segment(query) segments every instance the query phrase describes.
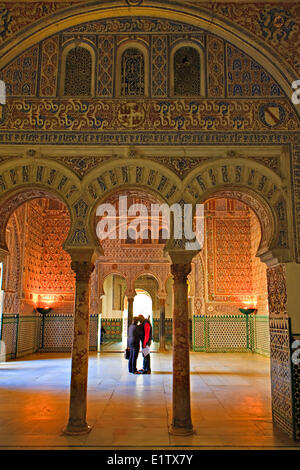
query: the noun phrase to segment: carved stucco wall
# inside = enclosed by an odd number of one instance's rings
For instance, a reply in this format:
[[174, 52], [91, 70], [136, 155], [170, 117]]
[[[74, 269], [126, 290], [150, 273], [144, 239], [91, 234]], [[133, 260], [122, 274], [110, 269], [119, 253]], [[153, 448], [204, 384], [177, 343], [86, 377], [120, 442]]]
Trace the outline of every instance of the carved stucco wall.
[[[2, 113], [2, 128], [0, 135], [3, 144], [10, 142], [9, 154], [2, 156], [0, 186], [3, 197], [10, 190], [34, 183], [59, 192], [63, 199], [67, 201], [72, 214], [72, 234], [67, 241], [70, 246], [87, 246], [93, 242], [92, 227], [86, 227], [86, 219], [90, 218], [91, 206], [118, 187], [134, 185], [145, 187], [160, 194], [164, 200], [173, 201], [183, 196], [195, 204], [216, 187], [240, 185], [242, 191], [250, 189], [260, 194], [272, 208], [276, 238], [272, 242], [275, 248], [285, 252], [285, 258], [293, 257], [293, 242], [297, 243], [288, 227], [292, 199], [298, 195], [291, 192], [291, 164], [297, 162], [297, 158], [290, 160], [293, 148], [281, 144], [297, 141], [298, 119], [290, 100], [272, 76], [257, 60], [225, 39], [194, 25], [173, 20], [141, 18], [137, 21], [129, 17], [125, 19], [101, 20], [70, 27], [31, 46], [4, 66], [1, 77], [7, 82], [8, 102]], [[117, 65], [113, 61], [114, 55], [122, 41], [126, 40], [129, 31], [134, 39], [144, 42], [152, 66], [152, 86], [149, 99], [135, 101], [135, 108], [119, 100], [111, 101], [115, 94], [114, 83]], [[73, 41], [75, 36], [94, 47], [96, 92], [101, 101], [60, 98], [58, 94], [63, 77], [59, 67], [63, 46]], [[177, 100], [170, 96], [169, 63], [168, 58], [173, 46], [187, 40], [192, 41], [205, 51], [203, 69], [207, 86], [205, 98]], [[260, 5], [252, 16], [266, 41], [268, 27], [271, 41], [282, 43], [294, 38], [297, 25], [294, 6], [289, 5], [290, 15], [281, 10], [274, 18], [271, 4], [267, 13]], [[4, 4], [2, 9], [4, 46], [8, 37], [36, 19], [60, 9], [62, 5], [52, 4], [43, 10], [37, 2], [26, 16], [21, 4]], [[28, 143], [32, 137], [34, 143], [72, 143], [74, 151], [67, 150], [65, 154], [37, 146], [34, 150], [22, 150], [22, 146], [11, 146], [13, 142]], [[86, 144], [100, 142], [107, 144], [124, 143], [123, 148], [98, 152], [79, 155], [78, 139]], [[224, 143], [247, 144], [253, 151], [215, 150], [212, 154], [210, 145]], [[244, 19], [229, 5], [217, 5], [218, 14], [238, 22]], [[257, 142], [276, 144], [276, 152], [260, 153], [259, 146], [253, 147]], [[207, 155], [194, 145], [189, 156], [181, 146], [207, 143]], [[143, 143], [151, 143], [152, 151], [146, 151], [128, 147], [129, 143], [139, 147]], [[18, 159], [23, 155], [27, 158], [9, 168], [9, 160]], [[155, 146], [162, 143], [170, 144], [163, 152], [155, 150]], [[106, 78], [106, 91], [100, 88], [104, 74]]]
[[[300, 63], [299, 55], [299, 32], [300, 24], [299, 4], [295, 2], [287, 2], [279, 1], [267, 3], [263, 1], [249, 2], [243, 2], [238, 5], [234, 2], [224, 2], [220, 1], [208, 2], [196, 0], [182, 1], [183, 6], [196, 7], [200, 12], [204, 10], [210, 12], [212, 16], [217, 15], [224, 20], [240, 27], [250, 35], [272, 49], [276, 53], [278, 53], [297, 71]], [[49, 17], [63, 8], [75, 6], [83, 2], [67, 2], [63, 1], [49, 2], [2, 2], [1, 7], [1, 28], [0, 40], [4, 43], [27, 26], [43, 18]], [[125, 2], [119, 2], [120, 6], [125, 6]], [[144, 2], [145, 5], [156, 2]], [[155, 3], [159, 5], [160, 1]]]
[[7, 227], [7, 242], [10, 253], [5, 262], [4, 303], [4, 313], [32, 314], [35, 306], [47, 306], [47, 302], [60, 313], [72, 313], [74, 301], [74, 274], [71, 268], [70, 256], [63, 250], [62, 245], [67, 233], [70, 224], [67, 212], [61, 203], [51, 201], [57, 208], [49, 208], [49, 200], [37, 199], [25, 204], [15, 211], [9, 220]]
[[202, 253], [196, 257], [193, 263], [195, 267], [192, 280], [195, 286], [192, 293], [194, 297], [194, 310], [195, 314], [216, 315], [240, 315], [239, 308], [246, 306], [245, 301], [256, 302], [260, 315], [267, 315], [267, 290], [265, 265], [255, 256], [260, 242], [261, 231], [258, 219], [249, 207], [237, 200], [222, 198], [209, 200], [205, 205], [205, 244]]
[[[17, 57], [12, 58], [2, 69], [2, 77], [7, 83], [8, 99], [5, 108], [1, 107], [2, 122], [0, 134], [3, 150], [0, 178], [1, 194], [12, 187], [35, 183], [59, 192], [72, 212], [72, 233], [67, 242], [68, 247], [87, 246], [95, 242], [92, 227], [86, 227], [86, 220], [90, 218], [91, 206], [110, 192], [122, 186], [132, 185], [145, 186], [169, 202], [185, 197], [194, 203], [216, 186], [242, 185], [261, 194], [273, 208], [277, 233], [273, 245], [283, 252], [285, 259], [293, 256], [293, 244], [297, 244], [297, 238], [292, 236], [292, 222], [287, 230], [292, 201], [297, 199], [297, 193], [292, 192], [292, 144], [297, 142], [299, 123], [295, 110], [282, 88], [259, 61], [225, 39], [205, 30], [195, 24], [181, 23], [175, 20], [124, 17], [111, 20], [104, 19], [70, 27], [31, 46]], [[114, 99], [115, 91], [114, 84], [117, 64], [112, 61], [120, 43], [124, 44], [129, 32], [134, 40], [142, 41], [147, 49], [150, 62], [152, 88], [149, 98], [128, 103]], [[59, 65], [64, 44], [70, 44], [76, 37], [89, 44], [95, 52], [95, 78], [97, 99], [71, 99], [59, 97], [60, 83], [63, 78]], [[192, 40], [204, 53], [203, 71], [207, 85], [205, 98], [177, 99], [171, 96], [169, 57], [172, 46]], [[4, 5], [4, 10], [15, 9], [2, 37], [11, 35], [21, 6]], [[277, 18], [276, 39], [285, 41], [289, 35], [294, 36], [294, 28], [288, 35], [285, 28], [291, 21], [289, 16], [282, 25]], [[34, 168], [28, 159], [8, 170], [8, 161], [23, 156], [35, 159]], [[247, 145], [248, 152], [220, 149], [219, 144]], [[36, 3], [33, 9], [39, 18], [56, 10], [54, 4], [43, 12]], [[45, 144], [72, 144], [63, 154]], [[86, 147], [83, 154], [81, 144], [104, 144], [104, 148], [91, 151]], [[260, 153], [258, 144], [269, 144], [269, 155]], [[36, 148], [24, 151], [20, 145], [34, 143]], [[106, 92], [99, 87], [104, 75], [106, 82]], [[281, 28], [284, 33], [282, 39], [278, 39], [277, 33]], [[140, 146], [146, 144], [152, 146], [145, 152]], [[28, 21], [23, 19], [19, 24], [20, 29]], [[157, 146], [162, 144], [167, 145], [163, 152]], [[58, 162], [69, 170], [64, 173]], [[31, 23], [34, 14], [30, 11], [29, 17]], [[226, 155], [226, 161], [216, 161]], [[233, 11], [228, 5], [228, 14]], [[203, 143], [207, 149], [204, 155]]]
[[238, 305], [242, 305], [243, 299], [252, 292], [251, 245], [250, 221], [248, 208], [237, 201], [232, 201], [224, 199], [210, 200], [206, 205], [207, 209], [206, 221], [206, 244], [205, 255], [207, 274], [207, 303], [205, 309], [208, 314], [213, 314], [217, 313], [228, 314], [238, 313]]

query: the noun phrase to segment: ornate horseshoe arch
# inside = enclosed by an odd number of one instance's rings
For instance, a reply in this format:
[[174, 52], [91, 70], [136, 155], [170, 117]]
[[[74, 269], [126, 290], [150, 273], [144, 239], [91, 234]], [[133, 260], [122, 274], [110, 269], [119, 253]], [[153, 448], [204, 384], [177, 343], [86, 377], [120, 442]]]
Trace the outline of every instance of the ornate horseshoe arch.
[[24, 203], [33, 199], [47, 197], [55, 198], [60, 200], [65, 204], [69, 211], [71, 222], [70, 231], [68, 237], [72, 239], [72, 233], [75, 234], [76, 220], [76, 213], [73, 204], [80, 191], [79, 183], [76, 177], [70, 172], [63, 167], [55, 163], [48, 165], [42, 160], [34, 161], [34, 162], [25, 159], [6, 163], [0, 167], [0, 249], [7, 254], [7, 249], [5, 237], [6, 226], [11, 215], [15, 209]]
[[219, 194], [223, 197], [237, 198], [251, 207], [259, 219], [262, 231], [262, 238], [258, 251], [258, 255], [262, 255], [270, 250], [283, 261], [288, 261], [292, 256], [293, 250], [292, 239], [293, 231], [289, 218], [290, 209], [288, 196], [283, 188], [283, 183], [279, 176], [249, 160], [238, 159], [229, 162], [223, 159], [205, 165], [200, 169], [194, 170], [185, 181], [185, 191], [193, 198], [195, 203], [202, 203], [210, 197]]
[[92, 171], [82, 182], [83, 188], [84, 200], [87, 207], [87, 211], [86, 216], [89, 221], [89, 235], [94, 241], [94, 243], [98, 243], [95, 233], [95, 216], [97, 208], [100, 204], [108, 200], [111, 195], [122, 190], [136, 189], [152, 195], [162, 203], [172, 204], [177, 201], [182, 193], [182, 183], [177, 176], [167, 169], [158, 164], [151, 162], [151, 164], [144, 160], [138, 160], [134, 159], [129, 162], [126, 160], [113, 161], [106, 165]]

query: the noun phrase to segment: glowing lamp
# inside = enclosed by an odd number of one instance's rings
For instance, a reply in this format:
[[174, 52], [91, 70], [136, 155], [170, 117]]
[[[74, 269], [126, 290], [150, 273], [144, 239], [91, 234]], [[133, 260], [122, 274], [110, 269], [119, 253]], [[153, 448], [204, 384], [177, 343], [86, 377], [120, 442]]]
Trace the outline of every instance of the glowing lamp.
[[254, 315], [257, 311], [257, 309], [255, 308], [239, 308], [239, 311], [242, 313], [246, 315], [253, 314], [254, 312]]
[[254, 313], [254, 315], [257, 311], [257, 307], [256, 309], [257, 303], [257, 299], [255, 298], [247, 297], [247, 298], [243, 300], [243, 307], [238, 309], [240, 310], [239, 311], [244, 314], [247, 315]]

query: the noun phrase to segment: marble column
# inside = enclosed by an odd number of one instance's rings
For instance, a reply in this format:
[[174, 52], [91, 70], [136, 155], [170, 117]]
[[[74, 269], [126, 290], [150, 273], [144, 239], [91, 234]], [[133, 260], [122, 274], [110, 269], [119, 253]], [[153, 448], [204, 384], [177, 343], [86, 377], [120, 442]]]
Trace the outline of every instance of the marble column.
[[128, 329], [131, 324], [133, 320], [133, 307], [134, 299], [133, 297], [129, 297], [128, 300]]
[[189, 341], [189, 320], [188, 297], [188, 290], [187, 277], [191, 270], [191, 262], [184, 264], [177, 264], [173, 263], [171, 266], [171, 271], [174, 281], [173, 287], [174, 297], [173, 324], [173, 392], [172, 415], [172, 424], [170, 430], [170, 434], [181, 435], [189, 435], [193, 434], [193, 428], [191, 418], [190, 387]]
[[189, 307], [189, 335], [190, 349], [194, 348], [193, 347], [193, 312], [194, 298], [191, 296], [188, 297]]
[[165, 343], [165, 299], [163, 298], [164, 299], [159, 299], [160, 305], [160, 313], [159, 332], [159, 350], [160, 352], [164, 352], [166, 350]]
[[101, 348], [102, 334], [101, 330], [102, 322], [102, 314], [103, 304], [103, 300], [102, 295], [99, 299], [98, 318], [98, 335], [97, 348], [97, 352], [100, 352]]
[[89, 349], [89, 292], [90, 294], [89, 284], [90, 276], [94, 268], [93, 263], [86, 261], [73, 261], [71, 266], [76, 275], [75, 307], [74, 322], [74, 332], [72, 354], [71, 386], [70, 393], [69, 421], [67, 426], [63, 433], [70, 435], [75, 435], [86, 434], [92, 429], [86, 422], [87, 402], [88, 359]]

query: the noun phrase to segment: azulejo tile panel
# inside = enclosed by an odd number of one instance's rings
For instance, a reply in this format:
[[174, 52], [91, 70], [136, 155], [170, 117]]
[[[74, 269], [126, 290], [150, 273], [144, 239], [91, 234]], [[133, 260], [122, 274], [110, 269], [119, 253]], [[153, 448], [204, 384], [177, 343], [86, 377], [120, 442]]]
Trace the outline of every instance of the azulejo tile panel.
[[37, 348], [37, 342], [39, 330], [38, 328], [39, 322], [39, 317], [33, 316], [19, 316], [19, 324], [17, 344], [17, 357], [36, 352]]
[[194, 351], [217, 352], [227, 352], [231, 351], [240, 352], [244, 352], [254, 350], [254, 329], [253, 318], [251, 315], [248, 319], [245, 315], [223, 315], [213, 316], [195, 315], [193, 321], [194, 335], [193, 333], [194, 343], [193, 345]]
[[18, 322], [19, 320], [18, 315], [3, 315], [1, 323], [1, 333], [0, 338], [3, 342], [5, 347], [6, 359], [12, 359], [16, 357], [17, 340], [18, 326]]
[[266, 356], [270, 356], [270, 341], [269, 320], [269, 316], [254, 316], [255, 330], [255, 352]]
[[[73, 315], [67, 314], [60, 315], [58, 314], [47, 314], [41, 319], [41, 323], [39, 339], [39, 352], [66, 352], [71, 351], [72, 347], [74, 328], [73, 319]], [[98, 315], [90, 315], [90, 329], [89, 350], [96, 350], [97, 346], [97, 335]]]
[[274, 422], [293, 438], [294, 436], [294, 402], [292, 380], [291, 343], [290, 322], [289, 318], [270, 318], [270, 344], [271, 366], [272, 411]]
[[[294, 402], [295, 424], [295, 431], [296, 439], [300, 439], [300, 364], [295, 364], [297, 363], [293, 362], [293, 369], [292, 367], [293, 375], [293, 388]], [[293, 341], [300, 340], [300, 335], [296, 335], [298, 336], [293, 336]], [[297, 355], [297, 358], [299, 358], [299, 355]]]
[[117, 342], [122, 341], [122, 334], [123, 320], [119, 318], [120, 319], [113, 319], [103, 318], [101, 321], [101, 326], [103, 326], [106, 332], [103, 337], [103, 341], [106, 342], [112, 341]]
[[[170, 318], [166, 318], [165, 321], [165, 342], [169, 344], [173, 343], [172, 342], [172, 319]], [[158, 319], [153, 319], [153, 340], [157, 342], [159, 341], [159, 326], [160, 320]]]

